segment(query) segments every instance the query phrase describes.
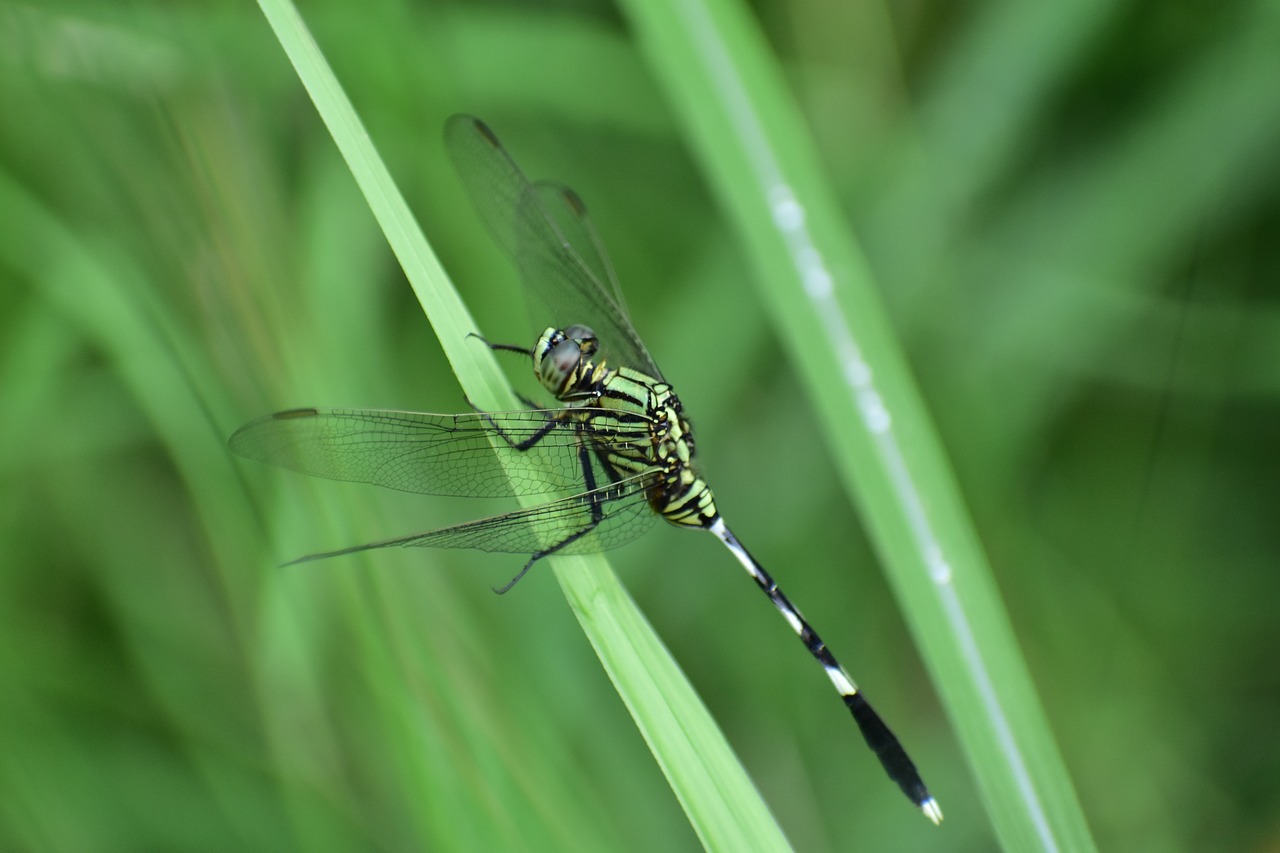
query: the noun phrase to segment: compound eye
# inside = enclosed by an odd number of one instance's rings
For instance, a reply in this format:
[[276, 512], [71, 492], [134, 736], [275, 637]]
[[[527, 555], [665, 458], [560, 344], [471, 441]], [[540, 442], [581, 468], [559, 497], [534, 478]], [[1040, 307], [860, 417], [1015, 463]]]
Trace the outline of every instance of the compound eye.
[[540, 381], [553, 393], [564, 387], [570, 376], [580, 363], [583, 353], [581, 344], [577, 340], [565, 339], [553, 344], [542, 359], [540, 365]]
[[599, 345], [597, 336], [593, 329], [585, 325], [575, 324], [564, 330], [564, 335], [568, 338], [577, 342], [583, 356], [590, 356], [598, 350]]

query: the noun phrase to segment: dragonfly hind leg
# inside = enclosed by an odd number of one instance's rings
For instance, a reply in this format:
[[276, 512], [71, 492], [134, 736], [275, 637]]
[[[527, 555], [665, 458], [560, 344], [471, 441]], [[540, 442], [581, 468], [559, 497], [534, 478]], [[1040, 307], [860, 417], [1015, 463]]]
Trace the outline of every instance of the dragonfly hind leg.
[[522, 579], [537, 561], [552, 555], [593, 531], [599, 524], [600, 518], [593, 517], [592, 522], [582, 529], [570, 534], [559, 542], [549, 548], [534, 553], [529, 560], [513, 578], [502, 586], [492, 588], [495, 594], [502, 595], [508, 592], [518, 582]]
[[[584, 527], [571, 533], [551, 547], [537, 551], [515, 576], [503, 586], [492, 589], [495, 593], [501, 595], [507, 592], [522, 579], [537, 561], [560, 551], [595, 530], [604, 518], [603, 497], [595, 494], [597, 486], [586, 445], [580, 445], [578, 454], [586, 492], [592, 495], [588, 504], [590, 512], [589, 523]], [[605, 468], [616, 483], [616, 471], [610, 466]]]

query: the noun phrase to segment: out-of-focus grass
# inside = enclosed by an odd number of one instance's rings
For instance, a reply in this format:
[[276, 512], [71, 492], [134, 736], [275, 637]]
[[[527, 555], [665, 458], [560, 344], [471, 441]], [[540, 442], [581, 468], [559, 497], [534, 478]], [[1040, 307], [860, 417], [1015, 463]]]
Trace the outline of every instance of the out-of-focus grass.
[[[697, 841], [545, 571], [500, 600], [487, 591], [514, 568], [501, 556], [423, 553], [278, 571], [274, 563], [300, 553], [465, 518], [476, 508], [243, 469], [225, 455], [224, 436], [247, 417], [295, 404], [346, 404], [448, 410], [466, 405], [379, 233], [257, 9], [248, 4], [0, 4], [0, 550], [2, 846], [44, 849], [413, 847], [539, 849], [689, 848]], [[1276, 601], [1277, 264], [1278, 17], [1267, 3], [1116, 11], [1083, 2], [1040, 13], [999, 3], [962, 10], [796, 3], [756, 5], [864, 246], [954, 463], [1094, 834], [1104, 849], [1262, 848], [1280, 834], [1274, 737]], [[711, 541], [665, 529], [618, 553], [614, 563], [727, 732], [792, 841], [802, 849], [991, 848], [991, 833], [972, 781], [909, 642], [761, 305], [736, 283], [748, 272], [618, 18], [608, 9], [383, 3], [309, 3], [303, 12], [484, 331], [499, 339], [524, 335], [513, 277], [471, 220], [438, 147], [442, 118], [462, 108], [491, 120], [533, 173], [565, 179], [585, 196], [613, 253], [640, 330], [697, 420], [703, 462], [725, 513], [847, 662], [911, 749], [948, 814], [940, 835], [903, 806], [782, 624]]]

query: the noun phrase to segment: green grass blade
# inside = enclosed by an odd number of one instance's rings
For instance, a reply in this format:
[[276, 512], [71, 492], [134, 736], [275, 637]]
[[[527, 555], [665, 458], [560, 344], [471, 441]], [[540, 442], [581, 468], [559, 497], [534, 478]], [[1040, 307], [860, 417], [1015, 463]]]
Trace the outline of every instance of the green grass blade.
[[[786, 849], [786, 841], [705, 708], [601, 556], [554, 559], [555, 573], [578, 619], [663, 770], [700, 839], [709, 849]], [[342, 154], [402, 266], [468, 395], [484, 406], [516, 405], [504, 380], [486, 349], [467, 342], [466, 334], [477, 330], [416, 224], [337, 81], [294, 8], [287, 0], [261, 0], [260, 4]]]
[[[1090, 835], [948, 464], [877, 297], [869, 267], [847, 229], [779, 72], [741, 6], [724, 0], [647, 2], [636, 0], [625, 5], [650, 60], [682, 118], [714, 188], [752, 254], [765, 295], [817, 404], [848, 487], [860, 506], [893, 585], [964, 746], [999, 837], [1007, 849], [1091, 849]], [[915, 755], [927, 782], [931, 775], [927, 756]], [[932, 793], [946, 809], [946, 790]]]

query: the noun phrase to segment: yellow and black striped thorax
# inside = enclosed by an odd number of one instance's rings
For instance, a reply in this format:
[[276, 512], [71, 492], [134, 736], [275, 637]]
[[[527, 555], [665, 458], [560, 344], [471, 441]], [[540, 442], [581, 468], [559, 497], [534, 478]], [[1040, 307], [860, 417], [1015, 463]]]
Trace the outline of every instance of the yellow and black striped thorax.
[[[594, 332], [585, 326], [573, 326], [562, 330], [550, 328], [544, 332], [533, 352], [534, 371], [545, 388], [572, 409], [583, 409], [581, 419], [593, 444], [607, 464], [623, 476], [653, 472], [655, 480], [648, 493], [650, 506], [668, 521], [679, 526], [709, 527], [718, 517], [712, 492], [696, 471], [694, 438], [680, 401], [669, 384], [630, 367], [611, 368], [591, 358], [599, 348]], [[641, 423], [647, 425], [648, 442], [635, 442], [636, 426]]]

